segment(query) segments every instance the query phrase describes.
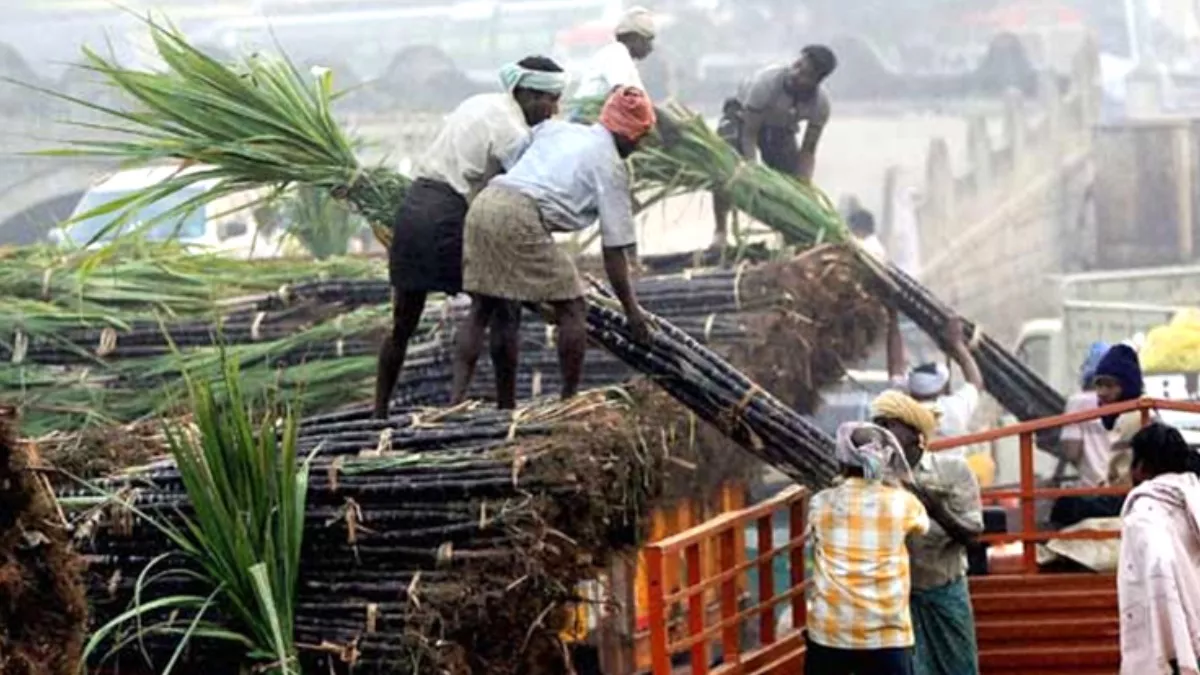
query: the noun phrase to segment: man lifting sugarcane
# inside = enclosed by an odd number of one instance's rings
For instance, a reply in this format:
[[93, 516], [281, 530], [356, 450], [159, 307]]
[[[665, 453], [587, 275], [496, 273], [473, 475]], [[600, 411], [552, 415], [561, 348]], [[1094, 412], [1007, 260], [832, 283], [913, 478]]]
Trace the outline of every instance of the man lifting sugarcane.
[[[804, 182], [812, 181], [818, 144], [830, 114], [830, 101], [821, 84], [836, 69], [837, 60], [831, 49], [821, 45], [805, 46], [794, 63], [767, 66], [742, 83], [736, 96], [725, 102], [718, 133], [739, 151], [747, 161], [755, 161], [761, 153], [762, 162], [775, 170], [795, 176]], [[713, 195], [715, 226], [713, 246], [721, 249], [726, 245], [728, 217], [731, 205], [728, 195], [718, 189]], [[800, 122], [805, 122], [803, 140], [797, 144]]]
[[[505, 66], [499, 75], [506, 92], [481, 94], [468, 99], [452, 112], [417, 166], [415, 179], [397, 215], [389, 255], [389, 273], [393, 289], [393, 328], [380, 350], [375, 402], [375, 416], [386, 417], [390, 400], [405, 359], [408, 343], [417, 329], [429, 292], [456, 294], [462, 290], [463, 229], [469, 201], [486, 185], [489, 179], [514, 165], [528, 144], [530, 128], [555, 115], [567, 78], [561, 67], [547, 57], [533, 56]], [[511, 391], [516, 369], [505, 368], [512, 360], [497, 355], [517, 352], [520, 305], [505, 305], [504, 311], [491, 312], [496, 383], [501, 392]], [[513, 407], [514, 401], [501, 399], [501, 407]], [[473, 315], [482, 309], [472, 307]]]

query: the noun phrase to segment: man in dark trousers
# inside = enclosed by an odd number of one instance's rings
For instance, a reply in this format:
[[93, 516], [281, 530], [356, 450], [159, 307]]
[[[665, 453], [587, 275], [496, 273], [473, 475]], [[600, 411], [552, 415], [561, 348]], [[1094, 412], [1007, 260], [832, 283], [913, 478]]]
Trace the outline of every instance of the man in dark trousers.
[[[755, 161], [761, 152], [762, 162], [775, 170], [794, 176], [805, 182], [810, 181], [814, 172], [817, 147], [830, 114], [830, 101], [820, 84], [836, 69], [837, 60], [831, 49], [821, 45], [805, 46], [794, 63], [768, 66], [743, 82], [736, 97], [726, 101], [718, 132], [728, 142], [736, 148], [747, 161]], [[729, 196], [718, 190], [712, 196], [716, 224], [713, 245], [721, 248], [726, 244], [728, 215], [732, 205]], [[805, 122], [803, 140], [797, 144], [800, 122]]]
[[[531, 128], [554, 115], [567, 78], [561, 67], [547, 57], [533, 56], [505, 66], [499, 73], [504, 92], [481, 94], [466, 100], [447, 117], [445, 124], [417, 166], [414, 180], [397, 215], [389, 255], [389, 273], [393, 289], [393, 328], [380, 350], [374, 411], [377, 417], [386, 418], [390, 400], [405, 359], [408, 342], [417, 329], [429, 293], [457, 294], [462, 291], [463, 227], [469, 203], [489, 179], [513, 166], [529, 142]], [[519, 306], [494, 314], [494, 353], [517, 353]], [[503, 391], [511, 391], [515, 372], [504, 367], [510, 361], [501, 358], [496, 371], [497, 386]], [[512, 407], [512, 402], [501, 401], [502, 407]]]

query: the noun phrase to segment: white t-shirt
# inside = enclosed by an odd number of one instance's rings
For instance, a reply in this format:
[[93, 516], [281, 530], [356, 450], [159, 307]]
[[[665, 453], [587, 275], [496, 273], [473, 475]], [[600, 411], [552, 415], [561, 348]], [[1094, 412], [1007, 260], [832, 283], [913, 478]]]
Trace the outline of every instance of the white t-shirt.
[[882, 262], [888, 262], [887, 253], [881, 241], [874, 233], [866, 237], [858, 238], [863, 249], [870, 254], [876, 259]]
[[[1081, 482], [1086, 486], [1099, 486], [1105, 483], [1108, 475], [1111, 452], [1112, 438], [1109, 432], [1105, 430], [1100, 419], [1095, 419], [1063, 427], [1060, 440], [1082, 442], [1083, 448], [1079, 468]], [[1067, 414], [1092, 410], [1099, 406], [1096, 392], [1079, 392], [1069, 397], [1064, 412]]]
[[509, 93], [484, 93], [467, 99], [448, 115], [434, 140], [418, 161], [415, 176], [445, 182], [465, 198], [469, 198], [497, 174], [512, 167], [529, 142], [530, 130], [520, 107]]
[[587, 68], [574, 95], [576, 99], [607, 96], [610, 90], [616, 86], [631, 86], [646, 90], [636, 64], [625, 45], [615, 41], [598, 50], [590, 60]]
[[[935, 406], [941, 412], [938, 434], [944, 438], [966, 435], [970, 430], [970, 422], [978, 407], [980, 400], [980, 392], [975, 386], [969, 383], [964, 383], [957, 390], [950, 394], [940, 396], [936, 399]], [[967, 448], [957, 448], [946, 451], [951, 456], [963, 457], [966, 453]]]

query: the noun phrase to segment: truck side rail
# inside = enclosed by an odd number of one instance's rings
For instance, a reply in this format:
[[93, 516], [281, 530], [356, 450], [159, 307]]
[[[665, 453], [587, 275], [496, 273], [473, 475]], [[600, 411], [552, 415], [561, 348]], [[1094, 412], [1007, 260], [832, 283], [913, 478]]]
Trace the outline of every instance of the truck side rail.
[[983, 443], [989, 443], [1003, 438], [1017, 436], [1019, 440], [1020, 466], [1020, 487], [1016, 489], [983, 490], [984, 500], [1016, 499], [1020, 501], [1021, 525], [1019, 531], [1000, 534], [992, 534], [981, 537], [981, 541], [991, 544], [1022, 543], [1022, 572], [1028, 574], [1038, 573], [1036, 544], [1054, 539], [1103, 540], [1119, 538], [1119, 531], [1085, 531], [1075, 532], [1037, 531], [1036, 506], [1038, 500], [1074, 496], [1125, 495], [1129, 487], [1117, 486], [1066, 488], [1048, 488], [1038, 487], [1034, 470], [1035, 437], [1038, 432], [1134, 411], [1140, 411], [1143, 425], [1149, 422], [1153, 410], [1168, 410], [1200, 414], [1200, 403], [1143, 397], [1139, 399], [1101, 407], [1095, 409], [1029, 421], [973, 434], [935, 440], [929, 444], [933, 452]]
[[[649, 545], [645, 550], [650, 591], [649, 596], [651, 671], [654, 675], [669, 675], [672, 671], [672, 656], [683, 653], [690, 655], [691, 672], [700, 675], [747, 675], [761, 671], [762, 666], [798, 658], [804, 650], [800, 631], [792, 629], [784, 636], [778, 635], [775, 610], [779, 604], [790, 603], [794, 626], [804, 626], [804, 531], [809, 492], [798, 486], [791, 486], [775, 496], [756, 505], [722, 515], [689, 530]], [[739, 578], [753, 569], [757, 570], [758, 603], [746, 608], [739, 607]], [[683, 556], [686, 573], [678, 592], [664, 586], [668, 560]], [[784, 594], [775, 594], [774, 560], [787, 555], [791, 588]], [[708, 577], [703, 574], [701, 551], [706, 542], [717, 543], [721, 567]], [[759, 646], [748, 652], [742, 642], [742, 624], [757, 618]], [[757, 530], [757, 556], [747, 561], [745, 548], [739, 542], [743, 531], [752, 524]], [[782, 511], [788, 515], [788, 541], [777, 546], [774, 540], [774, 516]], [[683, 636], [672, 637], [668, 614], [686, 604]], [[709, 621], [707, 596], [716, 593], [720, 609], [716, 622]], [[720, 643], [723, 663], [710, 671], [711, 642]]]
[[[795, 485], [767, 501], [736, 511], [729, 512], [678, 534], [646, 546], [649, 585], [651, 675], [672, 675], [672, 657], [687, 654], [690, 662], [689, 672], [699, 675], [770, 675], [799, 672], [804, 652], [803, 629], [805, 622], [805, 529], [809, 492]], [[1151, 410], [1170, 410], [1200, 415], [1200, 403], [1147, 398], [1026, 422], [984, 432], [932, 441], [932, 452], [990, 442], [1009, 437], [1020, 437], [1020, 487], [983, 491], [984, 500], [1019, 499], [1021, 516], [1019, 531], [981, 537], [983, 541], [997, 544], [1022, 543], [1022, 574], [1039, 574], [1035, 545], [1051, 539], [1118, 539], [1120, 532], [1038, 532], [1035, 507], [1037, 500], [1074, 495], [1122, 495], [1128, 487], [1068, 488], [1038, 488], [1034, 468], [1035, 435], [1040, 431], [1088, 421], [1109, 415], [1140, 411], [1143, 425], [1149, 421]], [[758, 602], [749, 607], [739, 607], [738, 587], [741, 576], [757, 569]], [[679, 590], [665, 587], [667, 561], [683, 556], [686, 573]], [[719, 569], [705, 577], [700, 555], [702, 544], [712, 541], [719, 546]], [[774, 559], [786, 555], [790, 587], [784, 593], [776, 593]], [[738, 542], [742, 532], [752, 524], [757, 532], [757, 555], [750, 560]], [[773, 516], [781, 512], [788, 514], [788, 542], [775, 545]], [[776, 622], [775, 607], [785, 603], [791, 608], [792, 626], [782, 632]], [[758, 624], [758, 644], [742, 644], [742, 625], [748, 621]], [[681, 631], [671, 630], [670, 613], [685, 605]], [[710, 622], [708, 597], [713, 593], [719, 598], [720, 618]], [[711, 667], [714, 642], [722, 649], [718, 664]]]

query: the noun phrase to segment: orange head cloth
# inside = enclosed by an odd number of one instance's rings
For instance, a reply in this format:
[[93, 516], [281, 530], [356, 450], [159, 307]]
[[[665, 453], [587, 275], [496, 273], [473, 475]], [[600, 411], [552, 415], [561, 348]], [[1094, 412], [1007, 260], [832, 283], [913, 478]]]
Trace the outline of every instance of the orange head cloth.
[[606, 100], [599, 117], [599, 123], [611, 132], [622, 136], [632, 141], [638, 141], [656, 125], [656, 114], [652, 103], [647, 95], [641, 90], [635, 87], [623, 86], [614, 90]]

